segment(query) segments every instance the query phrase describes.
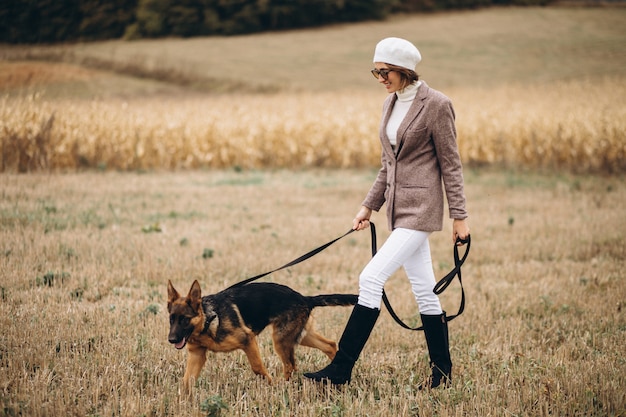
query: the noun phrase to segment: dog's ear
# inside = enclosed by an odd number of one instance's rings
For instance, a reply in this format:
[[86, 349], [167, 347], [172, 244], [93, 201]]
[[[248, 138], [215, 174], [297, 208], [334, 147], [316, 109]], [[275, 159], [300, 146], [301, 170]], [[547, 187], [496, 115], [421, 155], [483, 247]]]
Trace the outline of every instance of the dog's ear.
[[180, 297], [179, 293], [177, 291], [173, 286], [170, 279], [169, 281], [168, 279], [168, 309], [169, 309], [172, 303]]
[[199, 282], [195, 280], [191, 287], [187, 296], [187, 301], [192, 308], [196, 311], [200, 308], [201, 301], [201, 290]]

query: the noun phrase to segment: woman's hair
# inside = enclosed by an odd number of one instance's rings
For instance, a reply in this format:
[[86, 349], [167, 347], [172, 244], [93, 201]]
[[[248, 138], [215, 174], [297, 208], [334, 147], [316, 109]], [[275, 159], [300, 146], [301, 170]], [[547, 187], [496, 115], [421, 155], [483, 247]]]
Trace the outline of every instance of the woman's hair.
[[418, 74], [414, 71], [407, 68], [391, 64], [387, 64], [388, 68], [400, 74], [401, 78], [401, 84], [400, 89], [403, 89], [419, 80]]

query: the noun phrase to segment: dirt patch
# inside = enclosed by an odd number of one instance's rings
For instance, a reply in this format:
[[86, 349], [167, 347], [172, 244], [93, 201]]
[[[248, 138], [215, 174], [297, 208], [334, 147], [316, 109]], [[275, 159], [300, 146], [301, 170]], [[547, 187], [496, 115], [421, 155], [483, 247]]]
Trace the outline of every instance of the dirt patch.
[[44, 85], [62, 82], [75, 81], [87, 81], [98, 77], [98, 72], [73, 65], [64, 63], [54, 63], [35, 61], [30, 61], [8, 62], [0, 62], [0, 89], [10, 89]]

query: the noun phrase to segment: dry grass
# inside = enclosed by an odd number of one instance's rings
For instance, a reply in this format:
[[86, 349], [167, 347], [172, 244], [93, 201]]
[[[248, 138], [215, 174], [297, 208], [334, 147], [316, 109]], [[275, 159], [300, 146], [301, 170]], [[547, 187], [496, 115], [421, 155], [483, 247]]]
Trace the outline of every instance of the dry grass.
[[[224, 404], [223, 416], [323, 416], [508, 415], [623, 416], [626, 412], [625, 311], [626, 223], [622, 209], [626, 203], [625, 179], [480, 171], [467, 171], [467, 191], [474, 242], [464, 275], [468, 296], [467, 312], [450, 325], [455, 378], [451, 390], [419, 393], [415, 387], [428, 372], [424, 336], [404, 331], [383, 314], [355, 370], [354, 382], [342, 392], [317, 389], [296, 374], [294, 380], [268, 386], [252, 374], [243, 354], [211, 354], [190, 402], [178, 397], [185, 355], [167, 344], [166, 283], [168, 278], [183, 289], [199, 278], [205, 291], [217, 291], [238, 280], [276, 267], [344, 232], [373, 178], [374, 171], [315, 171], [301, 172], [218, 171], [151, 174], [90, 173], [59, 175], [1, 175], [0, 262], [2, 273], [0, 312], [0, 415], [161, 416], [207, 416]], [[358, 273], [369, 257], [368, 233], [350, 236], [309, 261], [269, 277], [307, 294], [356, 291]], [[404, 318], [414, 323], [418, 314], [402, 272], [387, 283], [390, 299]], [[316, 309], [319, 329], [337, 340], [350, 311], [345, 308]], [[431, 237], [437, 277], [452, 267], [448, 222], [444, 231]], [[302, 371], [319, 368], [327, 361], [322, 354], [302, 347], [296, 354]], [[280, 375], [280, 366], [267, 335], [262, 338], [262, 354], [271, 374]], [[458, 307], [459, 287], [453, 284], [442, 297], [445, 309], [452, 312]], [[378, 213], [379, 239], [385, 239], [384, 216]]]

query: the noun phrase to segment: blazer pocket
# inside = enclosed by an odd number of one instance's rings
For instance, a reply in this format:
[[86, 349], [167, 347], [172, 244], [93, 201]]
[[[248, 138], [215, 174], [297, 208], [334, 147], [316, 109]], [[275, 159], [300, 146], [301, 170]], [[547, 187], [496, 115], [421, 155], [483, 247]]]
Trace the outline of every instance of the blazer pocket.
[[419, 121], [415, 121], [416, 125], [414, 129], [413, 126], [410, 126], [408, 130], [408, 133], [413, 134], [422, 134], [427, 131], [428, 127], [426, 125], [422, 124], [419, 123]]
[[401, 151], [407, 152], [410, 154], [416, 149], [421, 148], [423, 144], [428, 142], [429, 129], [425, 126], [421, 125], [418, 129], [413, 129], [409, 128], [407, 131], [402, 134], [402, 138], [400, 139], [401, 147]]
[[408, 138], [421, 138], [427, 136], [428, 129], [427, 126], [422, 125], [418, 125], [414, 130], [411, 125], [407, 130], [405, 136]]
[[429, 199], [429, 194], [430, 187], [423, 185], [402, 185], [398, 191], [396, 197], [397, 203], [403, 206], [412, 207], [416, 207], [419, 205], [424, 205]]

